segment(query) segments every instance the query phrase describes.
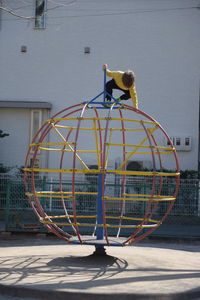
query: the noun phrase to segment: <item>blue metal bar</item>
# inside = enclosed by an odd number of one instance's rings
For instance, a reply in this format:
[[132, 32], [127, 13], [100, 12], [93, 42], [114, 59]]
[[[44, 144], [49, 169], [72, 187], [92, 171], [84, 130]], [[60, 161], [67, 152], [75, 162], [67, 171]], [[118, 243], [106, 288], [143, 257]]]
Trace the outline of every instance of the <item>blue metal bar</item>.
[[[98, 190], [97, 207], [97, 225], [102, 225], [103, 223], [103, 213], [102, 196], [102, 175], [100, 172], [98, 175]], [[104, 228], [102, 227], [98, 227], [97, 226], [96, 233], [97, 240], [102, 240], [104, 235]]]
[[112, 98], [115, 102], [118, 102], [116, 98], [115, 98], [106, 91], [106, 69], [104, 69], [104, 93], [103, 102], [106, 102], [106, 95], [107, 95]]
[[[92, 102], [85, 101], [81, 103], [85, 104], [88, 103], [88, 105], [95, 104], [102, 104], [102, 101], [97, 101], [90, 103]], [[106, 100], [105, 104], [113, 104], [111, 102], [107, 101]]]
[[[117, 103], [118, 103], [117, 99], [111, 95], [106, 91], [105, 94], [109, 96]], [[119, 101], [119, 103], [120, 103], [120, 102]]]
[[106, 69], [104, 69], [104, 90], [103, 88], [104, 92], [104, 96], [103, 100], [105, 103], [106, 91]]
[[[110, 107], [99, 106], [95, 106], [96, 107], [94, 108], [101, 109], [107, 109], [107, 111]], [[91, 106], [88, 106], [88, 109], [92, 109], [95, 107], [93, 106], [89, 107]], [[113, 109], [118, 109], [120, 108], [118, 107], [113, 107]], [[119, 107], [122, 109], [124, 109], [123, 105], [122, 107]], [[106, 102], [105, 101], [105, 103], [106, 103]], [[102, 103], [101, 102], [101, 104], [102, 104]], [[110, 104], [110, 103], [109, 102], [109, 104]]]
[[89, 101], [88, 103], [91, 103], [92, 102], [99, 97], [104, 93], [104, 91], [102, 92]]
[[[114, 99], [114, 102], [118, 104], [118, 103], [121, 104], [120, 102], [106, 91], [106, 70], [104, 70], [104, 87], [103, 91], [96, 96], [90, 100], [88, 101], [84, 101], [83, 104], [87, 103], [90, 104], [102, 104], [104, 106], [106, 104], [112, 105], [111, 101], [106, 101], [106, 96], [109, 96], [113, 101]], [[103, 103], [102, 101], [100, 102], [95, 102], [95, 100], [101, 96], [102, 94], [103, 96]], [[102, 107], [107, 109], [109, 107]]]

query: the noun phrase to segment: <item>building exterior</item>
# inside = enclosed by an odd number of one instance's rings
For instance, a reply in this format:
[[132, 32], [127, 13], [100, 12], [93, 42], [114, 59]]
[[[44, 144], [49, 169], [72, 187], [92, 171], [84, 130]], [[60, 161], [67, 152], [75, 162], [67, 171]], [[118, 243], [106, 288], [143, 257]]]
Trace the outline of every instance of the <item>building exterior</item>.
[[[7, 0], [6, 5], [19, 15], [28, 16], [37, 15], [34, 19], [19, 17], [1, 10], [0, 20], [0, 129], [9, 133], [8, 137], [0, 139], [0, 162], [8, 166], [23, 166], [28, 144], [39, 126], [51, 115], [69, 106], [91, 99], [103, 90], [103, 77], [102, 66], [106, 62], [112, 70], [118, 70], [133, 69], [136, 74], [136, 85], [140, 109], [155, 118], [165, 129], [172, 138], [177, 147], [181, 169], [198, 170], [199, 138], [199, 93], [200, 71], [200, 10], [199, 1], [195, 0], [139, 0], [109, 0], [105, 1], [91, 0], [63, 1], [35, 1], [31, 0], [21, 1]], [[117, 153], [113, 153], [113, 160], [117, 159]], [[44, 17], [40, 12], [46, 12]], [[165, 166], [170, 168], [170, 162]], [[126, 102], [131, 106], [131, 101]], [[46, 161], [47, 165], [51, 162]]]

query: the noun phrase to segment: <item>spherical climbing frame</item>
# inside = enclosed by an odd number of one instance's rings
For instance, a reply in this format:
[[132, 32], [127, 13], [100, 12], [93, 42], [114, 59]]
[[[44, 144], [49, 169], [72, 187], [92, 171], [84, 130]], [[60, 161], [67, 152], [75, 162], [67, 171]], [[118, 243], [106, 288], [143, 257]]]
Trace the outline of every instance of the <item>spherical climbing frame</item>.
[[[54, 234], [68, 242], [76, 244], [94, 245], [98, 251], [104, 252], [104, 246], [124, 246], [139, 241], [151, 233], [160, 226], [172, 208], [178, 192], [180, 177], [179, 164], [176, 151], [169, 136], [157, 121], [142, 111], [121, 103], [111, 95], [112, 101], [107, 103], [105, 86], [106, 82], [106, 75], [104, 71], [104, 90], [93, 99], [64, 109], [45, 122], [35, 136], [29, 147], [26, 157], [24, 172], [24, 177], [27, 197], [33, 210], [41, 222]], [[133, 160], [150, 162], [147, 168], [134, 169], [130, 170], [127, 166]], [[54, 167], [37, 167], [37, 157], [49, 153], [49, 165]], [[42, 178], [47, 180], [54, 179], [45, 190], [41, 190], [41, 185], [37, 182]], [[173, 163], [173, 171], [166, 172], [163, 166], [163, 161]], [[57, 208], [54, 203], [58, 203]]]

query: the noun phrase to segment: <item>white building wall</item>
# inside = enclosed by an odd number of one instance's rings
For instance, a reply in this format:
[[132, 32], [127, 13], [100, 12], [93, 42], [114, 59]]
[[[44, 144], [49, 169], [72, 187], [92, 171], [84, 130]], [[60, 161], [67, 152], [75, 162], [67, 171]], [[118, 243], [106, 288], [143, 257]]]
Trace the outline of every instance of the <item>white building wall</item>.
[[[181, 169], [197, 169], [198, 163], [199, 103], [200, 37], [199, 33], [200, 23], [200, 9], [198, 9], [199, 1], [185, 0], [159, 0], [111, 0], [105, 1], [89, 0], [75, 1], [74, 4], [48, 11], [46, 29], [42, 30], [33, 29], [34, 22], [17, 18], [3, 12], [2, 15], [0, 35], [0, 100], [6, 100], [47, 101], [53, 104], [52, 114], [68, 106], [90, 99], [101, 91], [103, 87], [103, 73], [101, 69], [103, 63], [107, 63], [111, 69], [133, 69], [137, 75], [136, 84], [139, 102], [139, 108], [157, 119], [171, 136], [192, 136], [192, 151], [179, 153]], [[34, 11], [32, 5], [21, 11], [24, 15], [32, 15]], [[20, 1], [7, 0], [7, 5], [15, 8]], [[20, 53], [21, 45], [27, 45], [27, 53]], [[85, 54], [83, 49], [87, 46], [91, 47], [91, 54]], [[33, 0], [27, 0], [31, 5]], [[6, 158], [6, 164], [10, 159]], [[131, 101], [126, 102], [131, 105]]]

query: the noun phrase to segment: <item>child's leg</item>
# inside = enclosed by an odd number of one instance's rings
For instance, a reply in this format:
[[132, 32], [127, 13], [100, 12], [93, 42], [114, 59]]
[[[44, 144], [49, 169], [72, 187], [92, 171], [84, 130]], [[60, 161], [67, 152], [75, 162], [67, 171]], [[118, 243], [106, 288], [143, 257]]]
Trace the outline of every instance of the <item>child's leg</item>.
[[[106, 83], [106, 90], [112, 97], [113, 91], [113, 89], [117, 89], [122, 91], [125, 93], [120, 96], [121, 101], [122, 100], [127, 100], [131, 98], [129, 90], [124, 90], [118, 87], [119, 86], [115, 83], [114, 79], [111, 80]], [[106, 95], [106, 97], [107, 101], [111, 101], [111, 97], [108, 95]]]
[[[114, 79], [111, 80], [106, 83], [106, 92], [108, 92], [112, 97], [113, 91], [113, 89], [119, 89], [119, 88], [116, 84], [114, 80]], [[107, 101], [111, 101], [111, 97], [108, 95], [106, 95], [106, 97]]]
[[129, 90], [121, 90], [125, 93], [119, 97], [121, 98], [119, 99], [123, 100], [127, 100], [131, 98]]

